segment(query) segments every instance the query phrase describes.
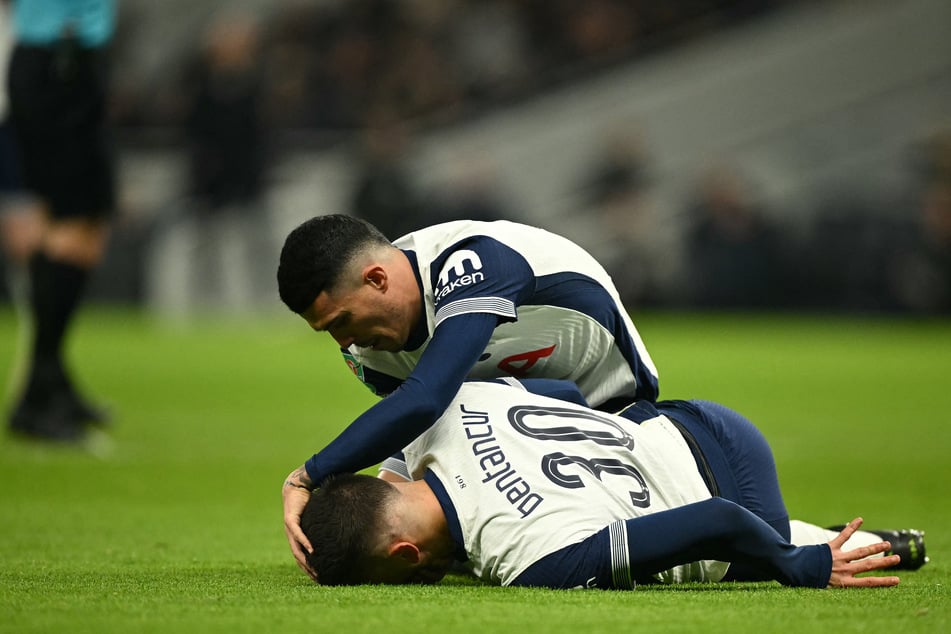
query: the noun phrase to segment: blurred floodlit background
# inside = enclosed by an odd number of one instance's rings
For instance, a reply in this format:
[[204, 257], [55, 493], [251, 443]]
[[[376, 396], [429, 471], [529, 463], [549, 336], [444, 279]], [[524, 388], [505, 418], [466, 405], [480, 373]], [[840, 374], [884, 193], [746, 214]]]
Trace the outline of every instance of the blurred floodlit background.
[[756, 308], [951, 313], [951, 4], [945, 0], [301, 0], [290, 1], [120, 0], [119, 30], [113, 50], [112, 112], [119, 146], [122, 209], [106, 261], [96, 275], [91, 302], [139, 305], [174, 318], [204, 311], [282, 311], [273, 276], [285, 233], [311, 215], [340, 212], [364, 216], [393, 237], [420, 226], [454, 218], [505, 218], [539, 225], [576, 239], [606, 264], [631, 308]]

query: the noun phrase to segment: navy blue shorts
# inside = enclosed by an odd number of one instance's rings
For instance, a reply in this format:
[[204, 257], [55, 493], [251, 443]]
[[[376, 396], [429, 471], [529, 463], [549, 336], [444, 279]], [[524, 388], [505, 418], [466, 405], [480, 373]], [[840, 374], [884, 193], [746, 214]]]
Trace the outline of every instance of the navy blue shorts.
[[688, 401], [663, 401], [656, 404], [658, 410], [678, 422], [695, 438], [704, 458], [711, 469], [719, 491], [719, 496], [739, 504], [765, 521], [788, 541], [790, 537], [789, 518], [782, 496], [772, 450], [762, 433], [744, 416], [720, 404], [708, 401], [692, 400]]

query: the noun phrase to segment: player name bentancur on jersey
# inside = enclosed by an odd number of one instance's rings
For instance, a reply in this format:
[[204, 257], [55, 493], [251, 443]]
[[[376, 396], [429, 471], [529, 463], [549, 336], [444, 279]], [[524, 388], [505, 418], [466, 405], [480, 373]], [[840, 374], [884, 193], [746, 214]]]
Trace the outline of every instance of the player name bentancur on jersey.
[[[467, 439], [471, 442], [470, 448], [484, 476], [481, 481], [482, 484], [493, 483], [498, 492], [516, 509], [523, 518], [531, 514], [544, 500], [543, 496], [533, 492], [530, 482], [522, 477], [507, 459], [499, 441], [495, 436], [487, 411], [467, 410], [465, 404], [459, 403], [460, 419]], [[459, 488], [466, 488], [466, 483], [461, 475], [456, 474], [454, 479]]]

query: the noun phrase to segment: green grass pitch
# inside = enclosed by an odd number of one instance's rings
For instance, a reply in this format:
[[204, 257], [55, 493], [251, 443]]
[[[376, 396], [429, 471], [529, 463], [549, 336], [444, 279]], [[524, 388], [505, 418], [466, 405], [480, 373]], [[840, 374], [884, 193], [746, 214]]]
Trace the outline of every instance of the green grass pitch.
[[[870, 527], [914, 527], [926, 530], [931, 563], [919, 572], [904, 574], [900, 587], [868, 591], [824, 591], [784, 588], [775, 583], [646, 588], [632, 592], [501, 589], [452, 576], [437, 587], [332, 589], [313, 586], [292, 562], [282, 531], [280, 488], [282, 479], [374, 399], [348, 372], [329, 337], [314, 335], [292, 314], [245, 322], [207, 320], [184, 327], [164, 326], [137, 312], [101, 310], [83, 312], [68, 353], [85, 389], [112, 408], [116, 424], [106, 440], [86, 451], [50, 447], [3, 437], [0, 445], [0, 632], [461, 632], [768, 632], [951, 632], [951, 458], [951, 322], [842, 317], [648, 314], [634, 318], [660, 370], [663, 398], [699, 397], [717, 400], [744, 412], [764, 430], [774, 447], [787, 504], [793, 517], [825, 524], [841, 523], [861, 513]], [[17, 326], [11, 310], [0, 308], [0, 384], [11, 383]]]

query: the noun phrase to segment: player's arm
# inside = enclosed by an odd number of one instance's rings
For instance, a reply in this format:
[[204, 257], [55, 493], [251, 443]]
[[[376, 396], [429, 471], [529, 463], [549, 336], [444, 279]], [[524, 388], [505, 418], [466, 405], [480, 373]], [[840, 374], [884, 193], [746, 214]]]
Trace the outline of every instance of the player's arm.
[[[744, 563], [761, 571], [765, 577], [774, 579], [786, 585], [807, 587], [893, 585], [898, 583], [898, 577], [875, 577], [855, 578], [856, 574], [894, 565], [897, 561], [889, 557], [860, 561], [854, 561], [889, 549], [887, 542], [846, 552], [840, 549], [847, 537], [840, 536], [828, 544], [798, 547], [790, 544], [758, 517], [733, 502], [720, 498], [711, 499], [637, 518], [618, 521], [582, 542], [537, 561], [512, 583], [518, 585], [542, 585], [552, 587], [572, 587], [595, 584], [599, 587], [633, 587], [637, 581], [650, 581], [654, 574], [682, 564], [703, 560], [713, 560]], [[842, 533], [855, 530], [852, 524]]]
[[[844, 539], [836, 544], [797, 546], [790, 544], [761, 519], [745, 508], [722, 498], [711, 499], [663, 512], [625, 521], [611, 540], [611, 548], [616, 555], [619, 548], [630, 553], [630, 567], [633, 579], [645, 579], [657, 572], [679, 565], [701, 560], [713, 560], [744, 563], [762, 572], [764, 576], [789, 586], [829, 587], [834, 569], [846, 566], [853, 560], [887, 550], [889, 546], [885, 541], [875, 547], [861, 548], [846, 553], [841, 550]], [[897, 562], [893, 560], [868, 560], [869, 566], [862, 571], [887, 567]], [[837, 585], [867, 585], [846, 575], [834, 580]], [[886, 586], [897, 582], [897, 578], [883, 578]]]
[[397, 453], [435, 422], [445, 409], [484, 349], [497, 322], [497, 316], [489, 314], [459, 315], [448, 320], [435, 331], [429, 346], [412, 374], [394, 393], [376, 404], [352, 423], [332, 442], [286, 478], [282, 490], [285, 531], [293, 555], [299, 566], [316, 581], [315, 573], [307, 564], [305, 555], [313, 549], [300, 527], [300, 518], [313, 489], [329, 475], [356, 472]]
[[282, 498], [283, 502], [285, 531], [292, 553], [300, 568], [311, 577], [314, 581], [318, 581], [316, 573], [307, 562], [306, 555], [313, 550], [312, 546], [300, 526], [300, 518], [314, 488], [305, 468], [301, 466], [292, 472], [286, 477], [282, 487]]
[[328, 476], [338, 473], [352, 473], [371, 466], [398, 452], [431, 426], [443, 412], [484, 350], [498, 321], [498, 316], [484, 313], [456, 315], [440, 324], [414, 370], [398, 389], [362, 414], [328, 445], [306, 462], [305, 467], [312, 482], [317, 485]]
[[[436, 325], [429, 343], [409, 377], [393, 392], [358, 418], [331, 443], [306, 463], [308, 474], [317, 484], [330, 474], [352, 472], [371, 466], [401, 450], [436, 421], [442, 414], [471, 370], [485, 350], [496, 326], [501, 322], [516, 319], [516, 305], [534, 289], [534, 274], [523, 257], [508, 246], [485, 236], [475, 236], [457, 244], [438, 258], [440, 273], [434, 288], [436, 296], [434, 307]], [[475, 262], [479, 262], [478, 276], [469, 275]]]

